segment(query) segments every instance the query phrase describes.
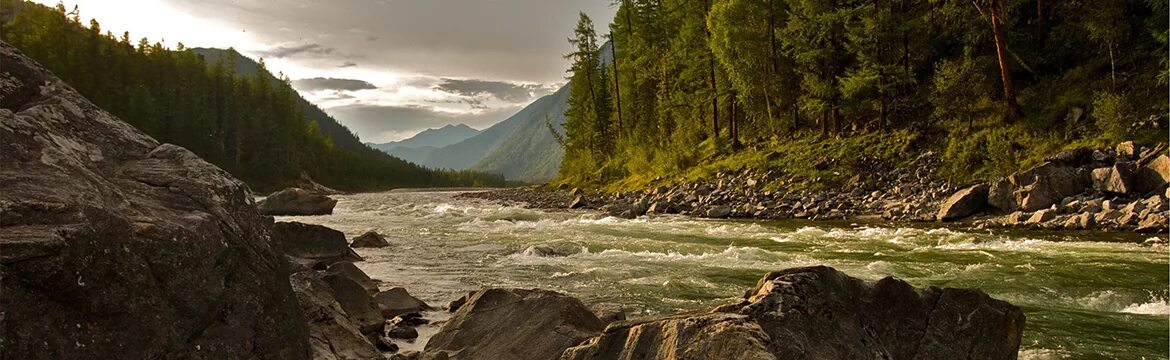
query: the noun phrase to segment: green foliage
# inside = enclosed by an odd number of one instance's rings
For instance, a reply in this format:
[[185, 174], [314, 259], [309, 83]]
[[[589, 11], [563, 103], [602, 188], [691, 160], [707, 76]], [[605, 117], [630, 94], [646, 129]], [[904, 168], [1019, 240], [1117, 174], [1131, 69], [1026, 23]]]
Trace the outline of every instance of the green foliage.
[[[747, 168], [781, 171], [800, 178], [830, 184], [878, 162], [896, 166], [901, 157], [893, 150], [911, 152], [930, 150], [944, 155], [944, 176], [961, 181], [999, 176], [1039, 162], [1045, 154], [1070, 146], [1134, 140], [1142, 144], [1164, 140], [1169, 112], [1165, 96], [1169, 36], [1166, 0], [1093, 0], [1077, 2], [1008, 0], [989, 1], [653, 0], [618, 0], [617, 14], [610, 25], [615, 51], [614, 107], [622, 113], [620, 130], [610, 134], [613, 149], [582, 162], [567, 156], [561, 170], [561, 182], [623, 189], [707, 176], [718, 169]], [[567, 136], [585, 138], [600, 132], [570, 126]], [[835, 159], [830, 166], [809, 167], [821, 158]], [[998, 41], [992, 24], [998, 24], [1003, 41]]]
[[[437, 171], [422, 168], [364, 146], [336, 146], [334, 139], [323, 134], [321, 124], [336, 124], [332, 119], [309, 121], [305, 112], [321, 112], [317, 108], [298, 105], [303, 102], [288, 84], [288, 78], [272, 76], [259, 61], [257, 70], [248, 74], [235, 73], [237, 58], [230, 56], [209, 59], [179, 45], [173, 50], [159, 43], [150, 43], [145, 37], [133, 46], [128, 33], [116, 38], [112, 33], [103, 33], [95, 20], [86, 27], [80, 24], [77, 12], [66, 13], [61, 5], [55, 9], [26, 2], [20, 14], [0, 30], [3, 40], [15, 46], [53, 72], [97, 105], [163, 142], [183, 146], [262, 191], [293, 185], [305, 174], [325, 185], [345, 190], [369, 190], [408, 186], [442, 186], [503, 185], [503, 177], [470, 172]], [[12, 9], [13, 0], [2, 0], [0, 9]]]

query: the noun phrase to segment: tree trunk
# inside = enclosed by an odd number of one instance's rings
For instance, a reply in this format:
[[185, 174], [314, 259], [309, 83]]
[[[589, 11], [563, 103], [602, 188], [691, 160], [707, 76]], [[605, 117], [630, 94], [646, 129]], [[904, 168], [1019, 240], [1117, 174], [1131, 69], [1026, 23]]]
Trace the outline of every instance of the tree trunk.
[[1111, 69], [1111, 86], [1115, 91], [1116, 87], [1115, 64], [1115, 60], [1114, 41], [1110, 40], [1107, 45], [1109, 53]]
[[[718, 93], [716, 79], [715, 59], [712, 53], [708, 52], [708, 61], [710, 76], [711, 98], [711, 102], [713, 118], [713, 137], [717, 140], [719, 136], [719, 120], [718, 97]], [[709, 29], [705, 28], [707, 40], [709, 46], [711, 39], [711, 34]], [[710, 8], [709, 2], [705, 1], [703, 6], [709, 11]]]
[[616, 39], [611, 31], [609, 35], [611, 48], [611, 54], [614, 77], [614, 87], [617, 111], [617, 131], [616, 137], [620, 138], [624, 129], [623, 124], [623, 114], [621, 102], [620, 81], [618, 63], [618, 59], [616, 55]]
[[[639, 126], [638, 115], [639, 108], [638, 107], [637, 81], [638, 77], [637, 72], [637, 65], [635, 64], [631, 68], [631, 85], [634, 87], [631, 89], [632, 99], [632, 121], [635, 128]], [[627, 45], [633, 41], [634, 36], [632, 32], [632, 23], [630, 13], [630, 5], [628, 1], [624, 0], [625, 4], [625, 11], [624, 11], [627, 33]], [[616, 65], [616, 58], [615, 60], [615, 67]]]
[[1011, 78], [1006, 59], [1006, 42], [999, 17], [999, 0], [990, 0], [990, 15], [993, 29], [997, 53], [997, 58], [1003, 84], [1004, 100], [1009, 109], [1008, 122], [1013, 122], [1018, 111], [1018, 107], [1012, 85]]

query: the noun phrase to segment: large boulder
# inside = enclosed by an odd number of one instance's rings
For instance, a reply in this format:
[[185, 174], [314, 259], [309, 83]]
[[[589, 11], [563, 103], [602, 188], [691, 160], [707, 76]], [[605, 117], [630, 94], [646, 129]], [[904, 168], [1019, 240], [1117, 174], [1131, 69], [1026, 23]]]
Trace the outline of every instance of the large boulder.
[[308, 359], [308, 330], [288, 280], [285, 259], [270, 247], [266, 224], [255, 209], [249, 187], [182, 147], [160, 143], [99, 108], [7, 43], [0, 42], [0, 143], [0, 275], [0, 357], [8, 359]]
[[389, 244], [384, 237], [375, 231], [369, 231], [354, 239], [350, 246], [353, 248], [380, 248], [389, 246]]
[[1121, 194], [1127, 194], [1136, 191], [1135, 176], [1137, 169], [1136, 163], [1130, 162], [1119, 162], [1110, 167], [1099, 168], [1092, 171], [1091, 175], [1094, 189], [1106, 192]]
[[1089, 171], [1055, 162], [1046, 162], [1033, 168], [1019, 172], [993, 183], [989, 191], [989, 203], [1004, 213], [1018, 210], [1033, 211], [1050, 207], [1067, 197], [1079, 194], [1092, 185], [1092, 179]]
[[1141, 194], [1148, 194], [1152, 192], [1158, 192], [1166, 188], [1168, 183], [1170, 183], [1170, 156], [1167, 156], [1164, 152], [1151, 156], [1139, 163], [1141, 167], [1137, 170], [1136, 181], [1136, 190]]
[[432, 309], [428, 304], [412, 296], [404, 288], [396, 287], [385, 291], [380, 292], [374, 295], [374, 299], [380, 311], [385, 318], [392, 318], [399, 315], [414, 312], [429, 310]]
[[1025, 319], [1019, 308], [972, 289], [916, 289], [901, 280], [886, 278], [873, 282], [858, 280], [826, 266], [789, 269], [768, 274], [737, 304], [720, 307], [708, 313], [694, 313], [612, 324], [601, 334], [563, 353], [562, 359], [871, 359], [1016, 359]]
[[288, 188], [274, 193], [263, 199], [256, 205], [261, 214], [274, 216], [291, 215], [330, 215], [337, 202], [326, 195], [299, 188]]
[[295, 222], [277, 222], [272, 225], [272, 238], [273, 246], [279, 251], [292, 257], [330, 264], [341, 261], [362, 261], [361, 257], [349, 247], [344, 234], [339, 231], [324, 226]]
[[551, 291], [492, 288], [476, 292], [429, 341], [425, 348], [427, 352], [444, 351], [456, 352], [459, 359], [492, 359], [537, 360], [555, 359], [565, 350], [598, 333], [603, 329], [604, 325], [580, 300]]
[[344, 276], [354, 281], [363, 287], [369, 294], [378, 293], [378, 281], [374, 280], [351, 262], [346, 261], [342, 261], [331, 264], [327, 268], [326, 274], [333, 275], [339, 275]]
[[360, 327], [352, 322], [349, 315], [333, 295], [333, 291], [328, 284], [311, 271], [303, 271], [294, 274], [289, 278], [304, 315], [304, 319], [308, 320], [309, 338], [313, 360], [337, 360], [378, 359], [383, 357], [380, 352], [361, 331]]
[[957, 192], [941, 203], [936, 218], [940, 221], [949, 221], [966, 217], [977, 213], [983, 209], [987, 204], [988, 195], [990, 186], [985, 184], [977, 184]]
[[385, 321], [375, 301], [368, 291], [355, 281], [347, 276], [339, 274], [329, 274], [321, 278], [329, 287], [334, 298], [346, 313], [350, 321], [364, 334], [380, 332]]

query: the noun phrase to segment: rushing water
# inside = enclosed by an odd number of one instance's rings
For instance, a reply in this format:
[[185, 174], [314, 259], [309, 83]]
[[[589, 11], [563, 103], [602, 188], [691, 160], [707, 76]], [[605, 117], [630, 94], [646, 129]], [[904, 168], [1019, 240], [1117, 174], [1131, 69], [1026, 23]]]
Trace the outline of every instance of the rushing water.
[[[967, 232], [931, 227], [893, 227], [882, 224], [736, 221], [714, 221], [675, 216], [653, 216], [629, 220], [606, 217], [596, 212], [531, 210], [476, 200], [454, 199], [454, 193], [420, 192], [393, 192], [341, 196], [333, 216], [280, 218], [324, 225], [343, 231], [351, 238], [371, 229], [385, 235], [393, 247], [357, 250], [367, 261], [357, 264], [374, 278], [384, 281], [383, 287], [402, 286], [431, 305], [441, 305], [467, 291], [486, 286], [554, 289], [591, 302], [613, 302], [625, 305], [630, 318], [714, 306], [732, 301], [767, 271], [799, 266], [826, 264], [867, 281], [894, 275], [917, 286], [976, 287], [1023, 308], [1027, 316], [1021, 359], [1093, 358], [1166, 359], [1170, 346], [1170, 306], [1167, 302], [1170, 273], [1167, 247], [1140, 245], [1148, 236], [1103, 233]], [[564, 256], [546, 254], [549, 248]]]

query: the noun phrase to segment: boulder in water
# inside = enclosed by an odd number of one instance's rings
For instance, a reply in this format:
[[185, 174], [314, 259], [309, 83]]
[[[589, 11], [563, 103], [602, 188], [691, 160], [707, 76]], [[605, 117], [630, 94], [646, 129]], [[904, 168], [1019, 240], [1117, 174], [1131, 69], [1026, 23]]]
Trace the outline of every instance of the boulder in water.
[[384, 237], [375, 231], [369, 231], [354, 239], [350, 246], [353, 248], [380, 248], [389, 246], [389, 244]]
[[378, 292], [378, 282], [371, 278], [350, 261], [341, 261], [329, 265], [325, 274], [332, 275], [337, 275], [344, 276], [358, 283], [364, 289], [371, 294]]
[[579, 300], [551, 291], [492, 288], [478, 291], [467, 301], [426, 345], [426, 352], [447, 351], [456, 352], [461, 359], [494, 359], [535, 360], [556, 359], [566, 349], [600, 332], [605, 325]]
[[349, 247], [344, 234], [339, 231], [324, 226], [295, 222], [276, 222], [272, 227], [272, 244], [277, 250], [296, 258], [313, 260], [330, 264], [341, 261], [362, 261], [362, 258]]
[[381, 314], [375, 301], [368, 291], [351, 278], [338, 274], [325, 275], [322, 279], [330, 288], [334, 298], [345, 312], [349, 320], [364, 334], [380, 332], [385, 321]]
[[977, 184], [959, 191], [952, 195], [942, 203], [936, 217], [940, 221], [950, 221], [966, 217], [977, 213], [983, 209], [987, 204], [987, 198], [990, 187], [985, 184]]
[[0, 328], [0, 357], [8, 359], [236, 359], [240, 358], [307, 359], [309, 331], [288, 280], [286, 260], [269, 246], [267, 224], [256, 211], [248, 186], [182, 147], [161, 143], [90, 103], [62, 81], [8, 44], [0, 41], [0, 179], [0, 275]]
[[382, 314], [386, 318], [392, 318], [399, 315], [414, 312], [429, 310], [432, 308], [424, 302], [412, 296], [404, 288], [396, 287], [385, 291], [379, 292], [373, 296]]
[[310, 271], [295, 273], [290, 278], [291, 283], [309, 326], [309, 341], [311, 345], [313, 359], [373, 359], [382, 357], [380, 352], [351, 320], [340, 303], [336, 300], [329, 285]]
[[288, 188], [272, 194], [260, 201], [257, 205], [258, 210], [264, 215], [281, 216], [289, 215], [293, 216], [304, 215], [330, 215], [338, 201], [325, 195], [298, 188]]

